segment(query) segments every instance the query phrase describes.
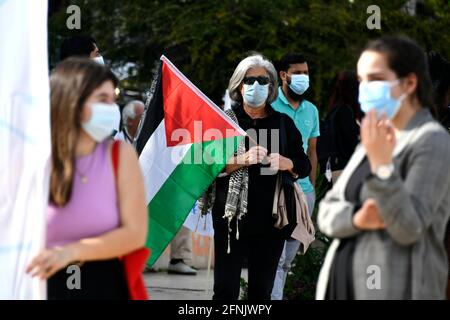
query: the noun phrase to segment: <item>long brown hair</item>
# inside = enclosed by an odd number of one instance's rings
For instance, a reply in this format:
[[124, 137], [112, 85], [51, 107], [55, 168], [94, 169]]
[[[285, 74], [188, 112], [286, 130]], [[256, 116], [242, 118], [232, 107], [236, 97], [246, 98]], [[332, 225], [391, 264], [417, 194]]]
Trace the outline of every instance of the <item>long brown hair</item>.
[[342, 106], [346, 106], [350, 107], [353, 113], [355, 120], [361, 120], [361, 112], [360, 105], [358, 101], [359, 84], [357, 76], [355, 71], [351, 70], [344, 70], [339, 73], [335, 78], [333, 90], [331, 97], [330, 96], [328, 111], [330, 111], [334, 108]]
[[50, 201], [59, 206], [63, 206], [67, 204], [71, 197], [74, 174], [75, 150], [81, 126], [80, 119], [83, 106], [90, 95], [100, 86], [106, 81], [112, 81], [115, 87], [118, 83], [118, 80], [110, 70], [88, 59], [76, 58], [71, 58], [64, 61], [57, 66], [52, 73], [50, 78], [51, 100], [51, 126], [52, 148], [52, 166], [50, 180]]

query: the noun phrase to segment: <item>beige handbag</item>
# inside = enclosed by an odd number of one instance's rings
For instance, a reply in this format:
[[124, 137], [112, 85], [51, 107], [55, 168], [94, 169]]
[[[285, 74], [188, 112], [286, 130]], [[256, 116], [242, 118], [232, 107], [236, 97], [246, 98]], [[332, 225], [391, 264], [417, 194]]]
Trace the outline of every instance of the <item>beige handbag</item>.
[[[297, 182], [293, 182], [295, 199], [297, 224], [291, 235], [291, 237], [301, 242], [300, 250], [301, 254], [305, 254], [309, 246], [315, 239], [315, 229], [309, 214], [306, 197], [300, 188]], [[282, 187], [281, 174], [278, 174], [273, 205], [272, 214], [276, 221], [274, 226], [281, 230], [289, 224], [287, 210], [285, 200], [284, 191]]]

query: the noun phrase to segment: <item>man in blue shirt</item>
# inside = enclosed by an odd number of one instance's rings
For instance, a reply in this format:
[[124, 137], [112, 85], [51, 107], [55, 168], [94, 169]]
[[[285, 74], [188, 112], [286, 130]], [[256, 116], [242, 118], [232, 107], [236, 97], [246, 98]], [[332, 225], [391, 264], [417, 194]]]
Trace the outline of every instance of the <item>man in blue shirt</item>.
[[[285, 54], [280, 61], [278, 67], [279, 76], [283, 85], [279, 87], [278, 98], [272, 105], [275, 110], [286, 114], [291, 118], [302, 135], [304, 152], [308, 155], [312, 168], [309, 178], [299, 180], [299, 183], [307, 199], [310, 216], [314, 210], [315, 200], [315, 183], [317, 167], [317, 161], [316, 146], [317, 138], [320, 134], [319, 127], [319, 118], [318, 111], [315, 105], [305, 99], [303, 95], [309, 87], [309, 71], [307, 62], [302, 54]], [[279, 263], [272, 293], [272, 300], [282, 300], [284, 287], [287, 274], [290, 270], [291, 264], [299, 248], [300, 242], [294, 239], [290, 239], [285, 242], [285, 246], [281, 257]]]

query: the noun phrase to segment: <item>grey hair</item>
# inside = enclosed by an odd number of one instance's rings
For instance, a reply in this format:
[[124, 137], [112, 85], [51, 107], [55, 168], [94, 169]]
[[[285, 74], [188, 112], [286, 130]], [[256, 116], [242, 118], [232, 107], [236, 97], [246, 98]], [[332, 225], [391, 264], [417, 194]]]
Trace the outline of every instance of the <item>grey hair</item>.
[[240, 86], [245, 76], [249, 69], [260, 67], [264, 68], [268, 73], [270, 80], [269, 90], [269, 94], [266, 102], [270, 104], [277, 99], [278, 93], [278, 79], [276, 70], [274, 66], [270, 61], [260, 54], [254, 54], [244, 59], [239, 63], [230, 79], [228, 88], [229, 94], [231, 98], [234, 102], [241, 103], [243, 102], [242, 93], [241, 95]]
[[138, 104], [143, 106], [142, 107], [145, 109], [145, 105], [142, 101], [136, 100], [130, 101], [132, 102], [127, 103], [122, 112], [122, 123], [126, 124], [128, 120], [129, 119], [130, 119], [134, 120], [136, 116], [135, 106]]

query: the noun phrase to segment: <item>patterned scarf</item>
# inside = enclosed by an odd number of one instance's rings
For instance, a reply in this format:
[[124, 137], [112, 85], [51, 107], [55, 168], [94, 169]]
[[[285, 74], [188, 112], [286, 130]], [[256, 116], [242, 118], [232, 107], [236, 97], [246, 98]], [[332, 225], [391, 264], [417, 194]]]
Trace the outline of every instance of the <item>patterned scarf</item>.
[[[229, 187], [225, 207], [225, 212], [223, 218], [228, 220], [228, 246], [227, 253], [230, 253], [230, 246], [231, 222], [236, 216], [236, 239], [239, 240], [239, 221], [244, 217], [247, 212], [248, 186], [249, 180], [248, 169], [246, 166], [231, 173], [229, 183]], [[215, 198], [215, 183], [213, 183], [197, 202], [202, 215], [207, 214], [208, 210], [211, 209], [214, 204]], [[245, 147], [245, 140], [243, 139], [239, 144], [235, 155], [242, 155], [246, 152]], [[237, 118], [233, 110], [230, 109], [225, 111], [228, 116], [236, 123], [238, 124]]]

